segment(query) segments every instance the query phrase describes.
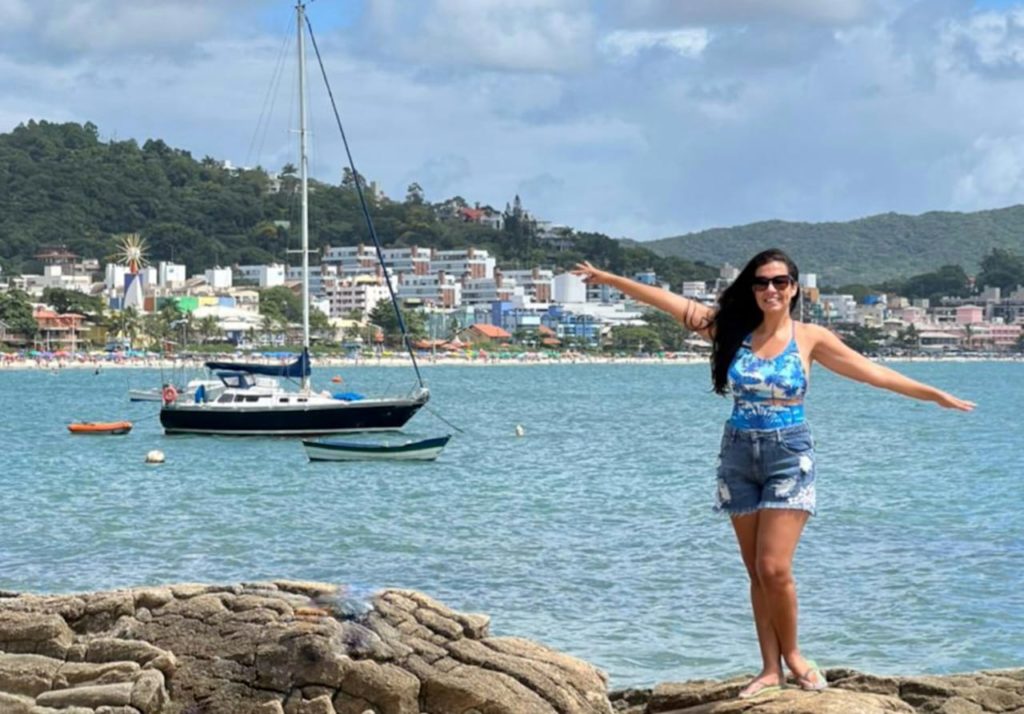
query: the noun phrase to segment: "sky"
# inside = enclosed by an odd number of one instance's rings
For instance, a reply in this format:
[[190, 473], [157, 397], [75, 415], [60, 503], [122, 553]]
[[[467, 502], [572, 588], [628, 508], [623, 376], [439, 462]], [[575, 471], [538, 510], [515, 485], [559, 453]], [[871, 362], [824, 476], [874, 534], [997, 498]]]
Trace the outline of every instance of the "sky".
[[[642, 240], [762, 220], [841, 221], [884, 212], [972, 211], [1024, 202], [1024, 3], [1001, 0], [334, 0], [314, 0], [308, 10], [360, 172], [398, 200], [415, 181], [434, 203], [456, 195], [501, 209], [517, 194], [536, 217], [574, 228]], [[192, 154], [274, 169], [297, 160], [293, 2], [272, 0], [0, 0], [0, 132], [29, 120], [94, 122], [104, 140], [159, 138]], [[344, 155], [311, 63], [312, 175], [337, 183]]]

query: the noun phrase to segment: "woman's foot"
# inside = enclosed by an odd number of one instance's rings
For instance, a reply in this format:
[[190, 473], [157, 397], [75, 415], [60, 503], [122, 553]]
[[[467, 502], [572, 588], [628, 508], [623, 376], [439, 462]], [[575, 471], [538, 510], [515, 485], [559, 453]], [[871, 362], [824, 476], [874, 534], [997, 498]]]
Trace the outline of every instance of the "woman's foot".
[[738, 694], [738, 698], [743, 699], [748, 699], [766, 693], [778, 691], [783, 687], [783, 678], [781, 673], [777, 674], [767, 673], [762, 672], [745, 686]]
[[799, 662], [787, 663], [794, 677], [796, 684], [802, 689], [806, 691], [819, 691], [828, 688], [828, 683], [823, 671], [813, 660], [806, 660], [800, 657]]

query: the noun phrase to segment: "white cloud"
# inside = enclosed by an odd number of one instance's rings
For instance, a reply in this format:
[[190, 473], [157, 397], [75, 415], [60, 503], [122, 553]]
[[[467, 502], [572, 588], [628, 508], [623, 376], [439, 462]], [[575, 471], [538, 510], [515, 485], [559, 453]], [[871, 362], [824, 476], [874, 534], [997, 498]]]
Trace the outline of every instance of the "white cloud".
[[953, 193], [953, 202], [956, 207], [963, 210], [974, 210], [1024, 201], [1024, 134], [1020, 135], [996, 137], [984, 136], [978, 138], [964, 157], [964, 163], [968, 165], [966, 172], [956, 182]]
[[49, 0], [30, 4], [13, 0], [0, 0], [0, 26], [6, 29], [9, 36], [7, 44], [0, 52], [9, 54], [13, 52], [34, 56], [50, 62], [63, 61], [84, 55], [115, 54], [151, 54], [188, 49], [227, 26], [233, 13], [240, 7], [242, 0], [222, 0], [214, 4], [203, 0], [147, 0], [143, 2], [110, 2], [106, 0]]
[[616, 8], [626, 22], [638, 26], [688, 25], [710, 23], [734, 23], [800, 21], [830, 25], [840, 25], [860, 21], [870, 16], [876, 8], [874, 0], [635, 0], [628, 2]]
[[479, 67], [504, 70], [558, 72], [578, 69], [588, 64], [595, 31], [592, 12], [585, 0], [519, 0], [513, 3], [506, 0], [424, 0], [413, 9], [403, 0], [378, 0], [370, 5], [369, 26], [376, 35], [394, 43], [388, 50], [409, 60], [460, 67]]
[[633, 56], [645, 50], [656, 49], [666, 49], [682, 56], [691, 58], [700, 56], [709, 43], [709, 34], [706, 28], [685, 28], [687, 29], [657, 31], [649, 30], [617, 30], [605, 36], [600, 43], [601, 48], [608, 53], [623, 56]]
[[945, 68], [957, 68], [972, 71], [1000, 73], [1024, 71], [1024, 9], [1017, 8], [1002, 12], [986, 12], [973, 15], [963, 20], [957, 18], [946, 22], [939, 37], [940, 59]]
[[0, 36], [17, 32], [28, 26], [31, 20], [31, 14], [27, 0], [0, 0]]

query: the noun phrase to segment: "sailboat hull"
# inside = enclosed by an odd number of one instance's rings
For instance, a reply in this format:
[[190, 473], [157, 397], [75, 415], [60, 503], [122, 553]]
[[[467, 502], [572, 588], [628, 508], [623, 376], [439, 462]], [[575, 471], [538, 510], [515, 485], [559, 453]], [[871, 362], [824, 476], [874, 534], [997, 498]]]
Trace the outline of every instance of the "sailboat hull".
[[263, 409], [254, 407], [218, 408], [207, 405], [169, 405], [161, 408], [160, 422], [166, 434], [214, 434], [248, 436], [295, 436], [318, 435], [363, 431], [388, 431], [397, 430], [404, 426], [428, 400], [424, 398], [381, 400], [369, 400], [325, 406], [285, 408], [277, 406]]

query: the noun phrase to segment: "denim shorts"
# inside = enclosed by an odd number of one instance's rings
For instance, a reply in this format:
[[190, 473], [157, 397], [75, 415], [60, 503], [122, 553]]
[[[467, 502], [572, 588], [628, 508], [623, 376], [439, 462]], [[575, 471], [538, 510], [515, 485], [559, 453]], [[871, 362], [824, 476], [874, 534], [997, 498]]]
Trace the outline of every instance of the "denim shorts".
[[766, 508], [803, 510], [813, 515], [816, 511], [814, 445], [809, 426], [805, 423], [776, 430], [740, 430], [726, 423], [719, 458], [715, 510], [732, 515], [742, 515]]

